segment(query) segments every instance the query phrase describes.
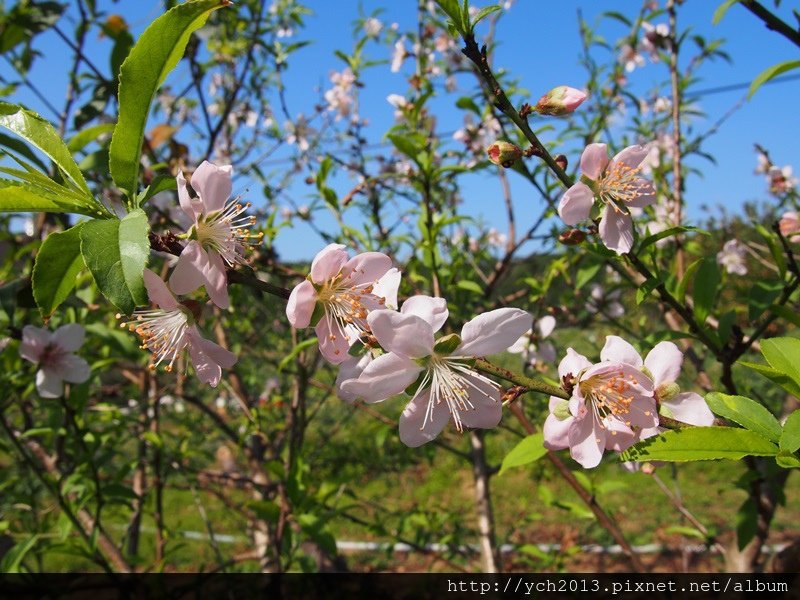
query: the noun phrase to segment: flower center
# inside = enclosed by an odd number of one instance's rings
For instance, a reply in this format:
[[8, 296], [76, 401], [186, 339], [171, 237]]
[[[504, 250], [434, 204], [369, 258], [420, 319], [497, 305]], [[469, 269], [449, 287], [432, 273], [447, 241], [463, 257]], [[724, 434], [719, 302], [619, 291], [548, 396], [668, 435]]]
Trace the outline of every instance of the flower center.
[[618, 162], [606, 171], [596, 183], [596, 193], [601, 201], [612, 206], [619, 213], [628, 214], [628, 209], [626, 205], [637, 198], [646, 194], [645, 190], [646, 182], [639, 177], [640, 167], [633, 168], [623, 162]]
[[140, 348], [153, 352], [148, 369], [155, 370], [164, 360], [168, 361], [165, 371], [171, 372], [175, 361], [189, 342], [185, 332], [189, 326], [195, 322], [188, 308], [180, 307], [170, 310], [159, 309], [135, 311], [133, 321], [121, 323], [122, 328], [128, 327], [129, 331], [134, 332], [142, 338], [142, 344]]
[[53, 368], [59, 367], [64, 359], [69, 353], [65, 351], [61, 347], [56, 344], [50, 343], [44, 349], [41, 355], [39, 362], [42, 366]]
[[596, 375], [580, 382], [579, 387], [584, 397], [604, 427], [603, 420], [609, 417], [615, 418], [623, 422], [626, 426], [630, 427], [631, 423], [626, 417], [630, 412], [630, 408], [635, 397], [632, 391], [632, 384], [636, 381], [632, 375], [626, 375], [621, 371], [610, 374]]
[[336, 341], [340, 335], [350, 344], [352, 337], [359, 338], [370, 330], [366, 320], [370, 310], [382, 308], [385, 304], [385, 298], [372, 293], [374, 288], [374, 283], [370, 282], [357, 284], [353, 283], [350, 275], [344, 276], [340, 273], [324, 283], [318, 291], [318, 299], [324, 310], [324, 317], [328, 322], [331, 341]]
[[242, 252], [245, 248], [259, 243], [263, 237], [263, 231], [256, 234], [250, 233], [250, 229], [255, 223], [257, 219], [253, 216], [240, 216], [251, 207], [251, 203], [241, 205], [235, 199], [230, 201], [220, 210], [198, 218], [195, 230], [195, 237], [205, 250], [218, 253], [228, 266], [245, 263]]

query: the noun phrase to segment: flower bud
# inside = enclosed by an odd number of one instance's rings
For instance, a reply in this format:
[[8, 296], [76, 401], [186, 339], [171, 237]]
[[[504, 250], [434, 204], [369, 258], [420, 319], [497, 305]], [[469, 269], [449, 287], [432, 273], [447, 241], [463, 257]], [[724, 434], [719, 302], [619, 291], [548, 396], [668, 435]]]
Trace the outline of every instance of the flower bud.
[[522, 157], [523, 153], [521, 149], [516, 145], [506, 141], [496, 141], [487, 148], [487, 153], [490, 161], [495, 164], [500, 165], [506, 168], [510, 168], [516, 161]]
[[585, 100], [587, 96], [584, 92], [568, 86], [558, 86], [540, 98], [534, 109], [542, 115], [559, 116], [571, 113]]
[[562, 170], [566, 170], [568, 166], [568, 160], [566, 156], [562, 154], [558, 154], [554, 159], [556, 163]]
[[663, 383], [656, 388], [655, 394], [659, 401], [662, 402], [671, 400], [680, 393], [680, 388], [678, 384], [674, 382], [666, 382], [668, 383]]
[[577, 245], [585, 241], [587, 234], [583, 230], [577, 229], [571, 229], [566, 231], [559, 235], [558, 240], [561, 243], [565, 245]]

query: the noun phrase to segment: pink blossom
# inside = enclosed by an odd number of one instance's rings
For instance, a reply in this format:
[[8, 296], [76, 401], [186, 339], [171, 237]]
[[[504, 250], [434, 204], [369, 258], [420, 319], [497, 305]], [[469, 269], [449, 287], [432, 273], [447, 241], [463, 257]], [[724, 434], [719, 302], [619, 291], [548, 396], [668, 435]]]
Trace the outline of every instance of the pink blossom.
[[63, 394], [63, 382], [82, 383], [90, 377], [90, 367], [84, 359], [74, 354], [85, 341], [85, 329], [80, 324], [69, 324], [60, 327], [54, 332], [27, 324], [23, 329], [20, 350], [21, 357], [40, 366], [36, 374], [36, 385], [38, 394], [44, 398], [57, 398]]
[[472, 368], [470, 362], [473, 357], [494, 354], [508, 349], [522, 333], [531, 327], [532, 319], [527, 312], [513, 308], [504, 308], [481, 314], [464, 325], [460, 335], [451, 334], [436, 340], [434, 336], [449, 317], [445, 299], [416, 295], [404, 303], [400, 312], [382, 310], [371, 313], [367, 320], [374, 336], [387, 353], [371, 361], [357, 378], [342, 382], [341, 389], [351, 397], [361, 398], [370, 403], [382, 401], [408, 390], [412, 397], [399, 420], [400, 441], [411, 447], [416, 447], [435, 439], [451, 417], [458, 432], [465, 426], [471, 428], [492, 428], [498, 424], [502, 415], [501, 386]]
[[174, 363], [186, 347], [200, 382], [216, 387], [221, 377], [221, 368], [231, 368], [237, 361], [237, 356], [217, 344], [202, 337], [196, 325], [196, 319], [190, 307], [177, 301], [163, 280], [149, 269], [144, 270], [144, 282], [150, 300], [157, 305], [157, 309], [137, 310], [134, 314], [134, 320], [123, 324], [142, 338], [143, 347], [153, 353], [149, 369], [154, 370], [163, 362], [167, 363], [166, 370], [171, 373]]
[[312, 263], [309, 277], [292, 290], [286, 309], [287, 317], [294, 328], [305, 328], [311, 324], [315, 309], [319, 306], [323, 313], [315, 326], [321, 352], [324, 358], [335, 365], [347, 361], [349, 348], [364, 334], [370, 331], [366, 316], [372, 311], [397, 306], [396, 297], [400, 279], [399, 270], [392, 268], [392, 260], [384, 254], [376, 252], [367, 252], [349, 258], [344, 246], [339, 244], [330, 244], [316, 255]]
[[255, 223], [255, 217], [240, 217], [251, 205], [241, 205], [235, 198], [228, 201], [232, 187], [231, 179], [232, 166], [220, 167], [205, 161], [194, 172], [191, 183], [198, 196], [190, 196], [186, 180], [181, 172], [177, 177], [180, 206], [193, 223], [186, 235], [190, 240], [183, 250], [169, 280], [171, 289], [178, 295], [189, 294], [204, 285], [211, 300], [221, 308], [229, 308], [226, 268], [244, 262], [242, 251], [252, 236], [248, 228]]
[[573, 459], [586, 468], [593, 468], [599, 464], [605, 450], [621, 451], [638, 441], [640, 432], [657, 426], [658, 419], [652, 381], [637, 368], [626, 362], [626, 355], [617, 352], [617, 348], [611, 347], [601, 357], [601, 362], [593, 365], [586, 357], [569, 348], [558, 369], [560, 379], [572, 388], [572, 395], [569, 401], [552, 396], [549, 403], [550, 413], [545, 422], [543, 430], [546, 447], [553, 450], [568, 448]]
[[731, 239], [724, 244], [722, 250], [717, 255], [717, 263], [725, 268], [728, 273], [742, 276], [746, 275], [748, 271], [746, 262], [747, 250], [744, 244], [735, 239]]
[[534, 366], [537, 361], [544, 363], [554, 363], [556, 360], [556, 352], [555, 348], [551, 342], [545, 341], [556, 327], [556, 319], [550, 315], [546, 315], [534, 322], [534, 327], [522, 335], [512, 346], [508, 348], [508, 352], [517, 354], [521, 354], [525, 363]]
[[605, 246], [621, 254], [629, 252], [633, 243], [633, 229], [630, 208], [644, 208], [656, 201], [655, 190], [651, 182], [639, 177], [643, 162], [650, 149], [642, 146], [628, 146], [609, 161], [606, 144], [593, 143], [587, 146], [581, 157], [581, 180], [568, 189], [561, 199], [558, 209], [559, 215], [566, 224], [571, 226], [589, 218], [595, 201], [602, 212], [599, 227], [600, 236]]
[[781, 234], [790, 241], [794, 243], [800, 242], [800, 215], [796, 212], [791, 211], [784, 213], [779, 222], [779, 226]]
[[551, 90], [540, 98], [534, 109], [542, 115], [560, 116], [569, 114], [573, 112], [584, 102], [587, 97], [586, 93], [580, 90], [564, 85], [561, 85]]

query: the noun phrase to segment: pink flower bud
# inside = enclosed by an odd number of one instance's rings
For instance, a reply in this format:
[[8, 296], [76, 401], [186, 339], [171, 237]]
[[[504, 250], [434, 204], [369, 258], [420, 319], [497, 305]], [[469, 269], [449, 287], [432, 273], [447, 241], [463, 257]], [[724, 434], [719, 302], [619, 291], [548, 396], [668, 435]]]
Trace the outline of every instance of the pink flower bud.
[[584, 92], [568, 86], [558, 86], [540, 98], [534, 109], [542, 115], [559, 116], [571, 113], [585, 100], [587, 96]]
[[512, 166], [514, 162], [522, 157], [523, 153], [521, 149], [516, 145], [506, 141], [496, 141], [487, 148], [487, 153], [490, 161], [495, 164], [508, 168]]

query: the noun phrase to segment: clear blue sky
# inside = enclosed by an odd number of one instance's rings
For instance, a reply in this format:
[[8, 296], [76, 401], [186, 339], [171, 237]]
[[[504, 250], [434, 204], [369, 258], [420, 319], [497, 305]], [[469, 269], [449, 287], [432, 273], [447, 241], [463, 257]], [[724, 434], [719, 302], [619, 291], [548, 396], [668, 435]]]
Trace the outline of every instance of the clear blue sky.
[[[763, 87], [753, 99], [736, 112], [705, 147], [717, 159], [717, 164], [694, 162], [703, 175], [690, 177], [686, 196], [689, 219], [700, 217], [700, 204], [725, 206], [735, 212], [743, 201], [767, 198], [764, 179], [753, 174], [756, 159], [752, 144], [759, 142], [769, 149], [776, 163], [800, 166], [797, 143], [800, 121], [796, 98], [800, 97], [800, 80]], [[529, 91], [534, 102], [542, 92], [558, 84], [583, 85], [584, 74], [578, 63], [580, 47], [576, 16], [579, 8], [590, 23], [603, 11], [612, 10], [628, 13], [640, 6], [636, 0], [563, 0], [555, 4], [531, 0], [516, 0], [506, 17], [501, 19], [495, 36], [501, 41], [494, 58], [494, 65], [509, 69]], [[292, 113], [310, 113], [319, 98], [318, 86], [329, 87], [328, 73], [344, 66], [332, 53], [336, 49], [347, 51], [352, 47], [351, 25], [362, 9], [365, 13], [382, 6], [387, 10], [379, 17], [386, 23], [398, 22], [402, 31], [415, 27], [416, 1], [307, 0], [313, 12], [301, 37], [315, 42], [294, 55], [286, 79]], [[798, 47], [768, 30], [743, 8], [734, 6], [719, 25], [712, 26], [712, 15], [721, 0], [686, 0], [679, 14], [680, 26], [691, 25], [694, 32], [710, 38], [724, 38], [732, 63], [719, 61], [701, 69], [699, 90], [749, 82], [765, 68], [779, 61], [798, 58]], [[387, 65], [367, 72], [360, 98], [362, 115], [371, 118], [371, 139], [376, 142], [393, 121], [393, 108], [384, 100], [389, 93], [405, 94], [408, 86], [403, 73], [390, 73]], [[68, 52], [55, 35], [46, 33], [37, 44], [45, 58], [48, 69], [36, 68], [34, 81], [60, 105], [66, 85]], [[500, 188], [495, 177], [467, 177], [463, 188], [466, 210], [502, 228], [503, 218], [497, 208]], [[97, 4], [124, 15], [137, 33], [162, 10], [160, 0], [122, 0], [115, 4], [101, 1]], [[709, 118], [694, 124], [702, 132], [737, 103], [746, 90], [705, 95], [697, 102]], [[281, 234], [277, 241], [279, 253], [287, 259], [311, 258], [318, 247], [307, 239], [303, 224]], [[666, 79], [665, 64], [649, 64], [628, 76], [637, 90], [647, 91]], [[454, 131], [460, 124], [460, 111], [438, 103], [439, 131]], [[520, 211], [534, 194], [525, 183], [514, 180], [512, 189]], [[23, 87], [14, 99], [48, 115], [48, 111]], [[626, 32], [624, 25], [608, 21], [602, 32], [611, 42]], [[377, 58], [389, 58], [389, 49], [373, 45], [369, 50]], [[303, 204], [308, 188], [300, 185], [294, 192], [298, 204]], [[102, 42], [92, 36], [90, 50], [100, 51]], [[186, 75], [176, 71], [174, 81], [177, 85]], [[244, 189], [249, 183], [240, 179], [235, 187]], [[333, 227], [332, 220], [322, 217], [321, 224]], [[0, 73], [8, 73], [7, 66], [0, 64]]]

